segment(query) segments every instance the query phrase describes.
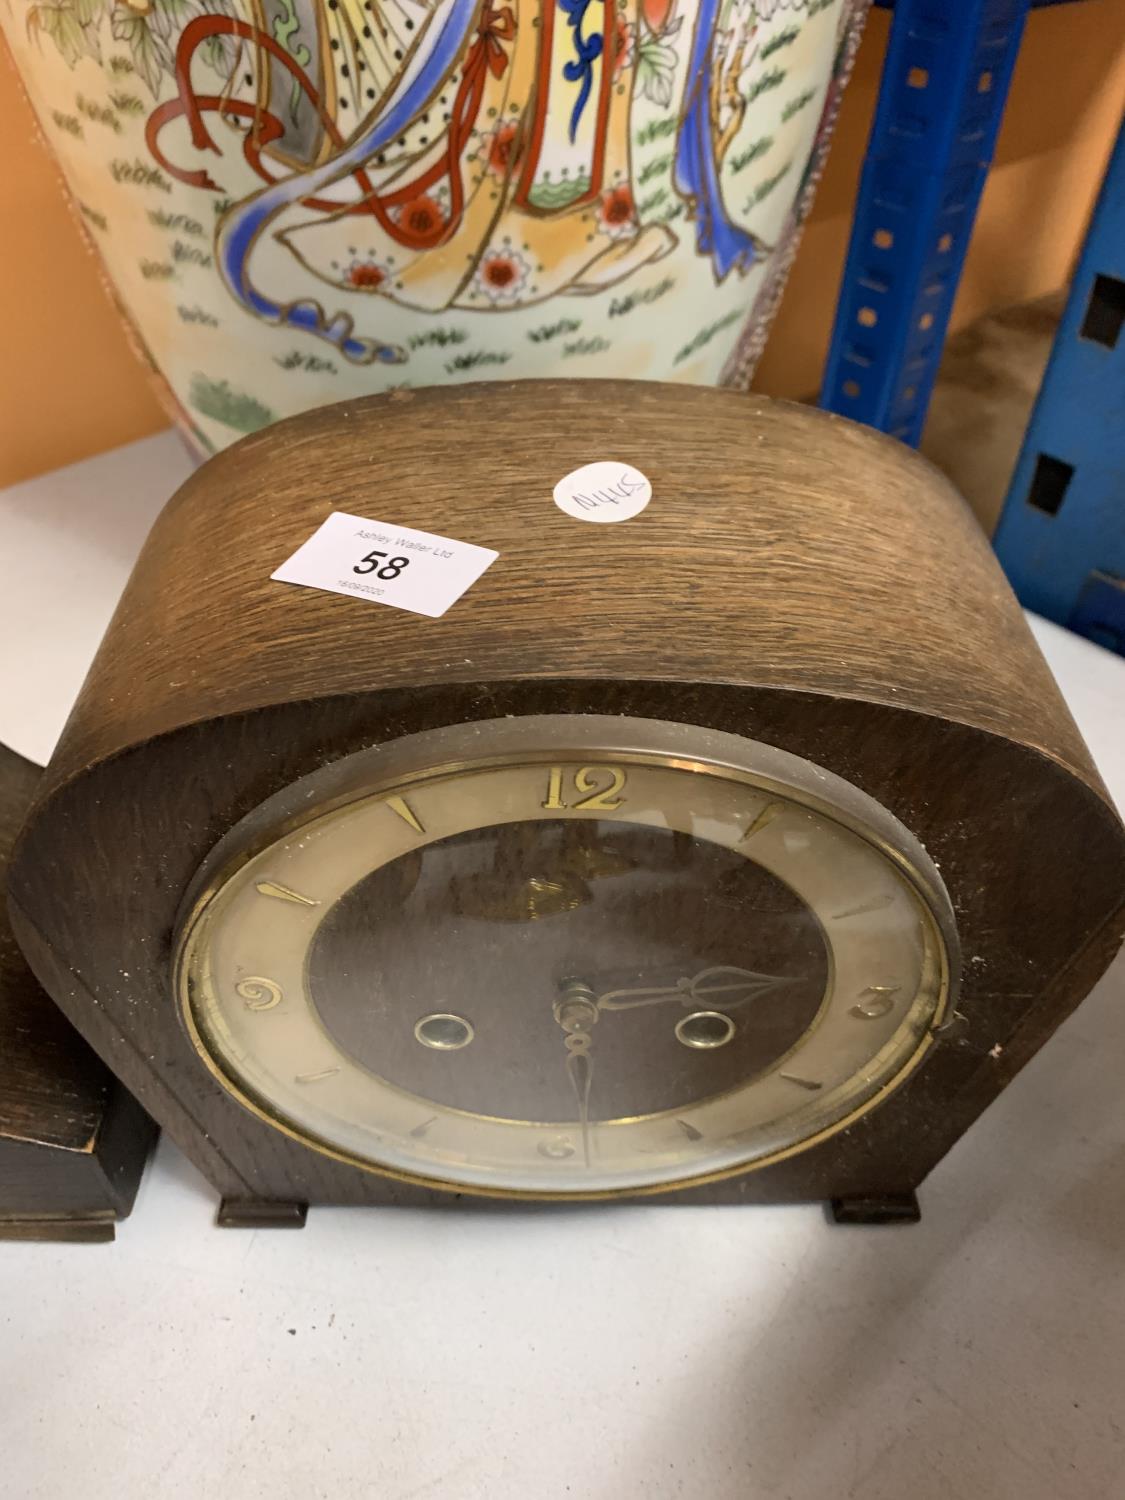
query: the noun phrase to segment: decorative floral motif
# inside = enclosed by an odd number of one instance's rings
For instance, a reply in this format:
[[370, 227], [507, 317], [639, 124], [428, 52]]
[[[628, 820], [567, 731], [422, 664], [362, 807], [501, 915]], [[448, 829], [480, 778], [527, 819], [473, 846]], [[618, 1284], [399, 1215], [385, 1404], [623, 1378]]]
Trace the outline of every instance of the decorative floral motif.
[[506, 247], [490, 251], [483, 256], [479, 264], [475, 279], [475, 288], [494, 304], [514, 301], [518, 296], [530, 277], [531, 268], [523, 255]]
[[489, 138], [487, 159], [489, 171], [499, 179], [506, 179], [519, 160], [521, 152], [521, 144], [519, 138], [519, 128], [517, 124], [509, 122], [500, 124]]
[[[144, 82], [154, 98], [159, 98], [163, 77], [174, 75], [174, 51], [179, 33], [190, 20], [204, 13], [201, 0], [39, 0], [28, 8], [27, 25], [30, 36], [49, 35], [67, 64], [73, 68], [80, 57], [88, 56], [99, 62], [103, 60], [102, 20], [109, 16], [109, 38], [126, 46], [133, 70]], [[239, 52], [228, 37], [219, 45], [208, 45], [205, 60], [224, 77], [229, 77]], [[209, 13], [233, 16], [233, 0], [209, 0]]]
[[440, 203], [432, 196], [421, 196], [404, 204], [397, 214], [397, 221], [411, 236], [420, 241], [427, 241], [445, 229], [445, 218]]
[[103, 12], [107, 7], [99, 0], [57, 0], [57, 3], [36, 3], [29, 6], [27, 13], [27, 34], [37, 40], [43, 35], [48, 36], [54, 43], [67, 65], [73, 68], [80, 56], [87, 55], [100, 62], [102, 54], [99, 25]]
[[[663, 108], [670, 107], [673, 99], [678, 56], [673, 43], [682, 29], [682, 17], [673, 17], [674, 3], [663, 6], [655, 5], [645, 10], [645, 26], [636, 57], [636, 86], [638, 94]], [[658, 15], [664, 18], [659, 30], [654, 26], [650, 17]]]
[[615, 16], [614, 31], [614, 50], [613, 73], [616, 79], [633, 62], [636, 31], [635, 24], [626, 22], [623, 15], [619, 12]]
[[355, 260], [346, 269], [345, 276], [349, 285], [360, 291], [372, 293], [376, 292], [388, 278], [390, 273], [386, 267], [369, 258], [364, 260]]
[[600, 201], [598, 225], [599, 230], [613, 239], [619, 239], [630, 235], [635, 231], [636, 209], [631, 188], [623, 183], [602, 194]]
[[675, 7], [676, 0], [641, 0], [640, 8], [643, 19], [649, 30], [655, 34], [659, 34], [664, 31], [671, 21]]

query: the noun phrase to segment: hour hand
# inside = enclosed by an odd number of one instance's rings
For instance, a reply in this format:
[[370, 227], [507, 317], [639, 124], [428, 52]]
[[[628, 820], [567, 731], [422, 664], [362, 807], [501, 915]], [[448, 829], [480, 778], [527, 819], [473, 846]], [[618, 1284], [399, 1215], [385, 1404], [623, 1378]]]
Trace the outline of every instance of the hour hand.
[[577, 1100], [585, 1166], [590, 1166], [589, 1115], [589, 1106], [593, 1068], [593, 1064], [588, 1050], [568, 1052], [566, 1067]]
[[692, 976], [684, 976], [669, 985], [611, 990], [597, 997], [598, 1011], [618, 1011], [671, 1002], [710, 1007], [717, 1005], [725, 1010], [744, 1004], [768, 992], [797, 982], [794, 977], [765, 974], [733, 966], [711, 966]]

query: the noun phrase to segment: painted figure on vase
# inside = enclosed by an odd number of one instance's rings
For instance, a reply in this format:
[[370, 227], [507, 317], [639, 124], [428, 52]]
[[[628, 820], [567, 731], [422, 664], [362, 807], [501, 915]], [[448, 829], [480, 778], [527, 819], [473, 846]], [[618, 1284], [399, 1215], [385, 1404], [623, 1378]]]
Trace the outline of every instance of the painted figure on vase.
[[[92, 59], [123, 80], [105, 107], [144, 132], [134, 180], [169, 191], [204, 234], [209, 200], [215, 208], [210, 248], [172, 268], [176, 276], [206, 268], [233, 308], [311, 349], [327, 345], [351, 367], [390, 367], [361, 388], [430, 381], [436, 355], [450, 376], [537, 374], [556, 367], [564, 347], [599, 364], [579, 373], [718, 379], [751, 310], [773, 248], [792, 237], [857, 30], [852, 0], [56, 0], [28, 9], [28, 35], [42, 51], [48, 38], [76, 72]], [[661, 317], [640, 339], [621, 339], [612, 319], [667, 298]], [[451, 314], [490, 315], [452, 329], [440, 321]], [[554, 329], [585, 336], [550, 350]], [[557, 324], [533, 323], [549, 303]], [[200, 314], [216, 318], [213, 296]]]

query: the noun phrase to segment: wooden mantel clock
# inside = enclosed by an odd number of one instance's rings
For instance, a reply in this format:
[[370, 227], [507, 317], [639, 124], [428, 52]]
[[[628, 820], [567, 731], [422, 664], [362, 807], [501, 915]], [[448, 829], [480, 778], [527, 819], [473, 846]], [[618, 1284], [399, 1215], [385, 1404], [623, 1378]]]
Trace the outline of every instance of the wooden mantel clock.
[[[644, 1198], [687, 1203], [831, 1199], [842, 1219], [916, 1216], [915, 1187], [1086, 993], [1109, 962], [1122, 932], [1125, 838], [1102, 785], [984, 538], [956, 493], [915, 454], [867, 430], [798, 406], [693, 388], [594, 382], [546, 382], [393, 394], [314, 412], [247, 439], [190, 478], [155, 525], [82, 692], [16, 854], [10, 881], [13, 923], [31, 965], [67, 1015], [223, 1196], [222, 1223], [301, 1223], [308, 1204], [439, 1204], [465, 1197], [541, 1200]], [[334, 511], [494, 549], [499, 557], [441, 618], [290, 583], [270, 576]], [[648, 476], [652, 502], [619, 524], [589, 524], [553, 503], [555, 481], [597, 459]], [[340, 571], [370, 567], [371, 535], [359, 522]]]

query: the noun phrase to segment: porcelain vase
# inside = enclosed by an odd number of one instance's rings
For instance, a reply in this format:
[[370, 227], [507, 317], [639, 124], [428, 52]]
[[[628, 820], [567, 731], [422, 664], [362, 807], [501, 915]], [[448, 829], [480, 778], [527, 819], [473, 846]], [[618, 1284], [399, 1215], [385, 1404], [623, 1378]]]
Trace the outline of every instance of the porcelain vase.
[[806, 212], [860, 32], [865, 3], [835, 0], [2, 0], [0, 18], [27, 89], [120, 305], [186, 435], [205, 454], [275, 419], [321, 403], [398, 386], [557, 374], [746, 384], [760, 349]]

